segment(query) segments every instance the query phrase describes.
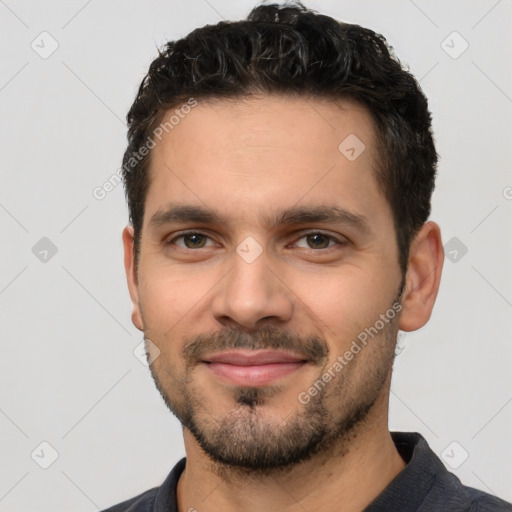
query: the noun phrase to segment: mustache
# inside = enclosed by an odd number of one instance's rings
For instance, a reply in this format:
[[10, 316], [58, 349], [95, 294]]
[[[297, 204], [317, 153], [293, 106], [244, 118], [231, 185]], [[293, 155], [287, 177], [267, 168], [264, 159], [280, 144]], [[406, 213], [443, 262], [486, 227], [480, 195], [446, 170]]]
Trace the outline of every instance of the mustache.
[[327, 343], [321, 338], [315, 335], [304, 336], [280, 329], [274, 326], [268, 325], [256, 331], [249, 331], [227, 326], [216, 332], [199, 334], [195, 336], [185, 343], [182, 349], [182, 356], [186, 362], [187, 366], [197, 364], [203, 360], [206, 353], [216, 352], [239, 348], [252, 349], [263, 349], [286, 350], [293, 352], [318, 365], [324, 364], [328, 360], [329, 350]]

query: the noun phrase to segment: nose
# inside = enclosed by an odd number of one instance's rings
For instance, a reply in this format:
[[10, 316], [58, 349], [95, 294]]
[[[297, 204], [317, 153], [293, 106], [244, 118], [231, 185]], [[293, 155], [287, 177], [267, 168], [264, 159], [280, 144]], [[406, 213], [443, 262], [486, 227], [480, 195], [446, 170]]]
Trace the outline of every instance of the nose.
[[257, 329], [266, 323], [273, 323], [277, 325], [287, 322], [291, 319], [295, 300], [292, 291], [288, 288], [276, 269], [271, 268], [271, 264], [264, 251], [255, 261], [249, 262], [245, 260], [236, 252], [233, 256], [232, 267], [216, 289], [212, 304], [212, 312], [216, 320], [221, 324], [242, 327], [249, 330]]

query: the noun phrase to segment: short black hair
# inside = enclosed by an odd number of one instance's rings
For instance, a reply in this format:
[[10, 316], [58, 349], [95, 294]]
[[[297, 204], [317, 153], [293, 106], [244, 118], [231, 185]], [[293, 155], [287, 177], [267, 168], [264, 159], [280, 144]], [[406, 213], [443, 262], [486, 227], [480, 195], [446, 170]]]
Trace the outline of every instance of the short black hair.
[[168, 42], [160, 51], [142, 82], [135, 100], [128, 113], [128, 145], [123, 160], [122, 172], [131, 223], [134, 228], [136, 266], [138, 261], [146, 195], [149, 185], [150, 148], [154, 146], [155, 132], [168, 110], [204, 99], [239, 99], [262, 94], [282, 94], [299, 97], [333, 100], [352, 99], [366, 107], [374, 119], [378, 142], [379, 163], [376, 173], [378, 182], [392, 210], [401, 271], [405, 274], [411, 240], [430, 215], [438, 156], [435, 149], [427, 100], [415, 78], [402, 66], [383, 36], [359, 25], [344, 23], [305, 7], [299, 2], [282, 4], [264, 4], [256, 6], [245, 20], [221, 22], [196, 29], [182, 39]]

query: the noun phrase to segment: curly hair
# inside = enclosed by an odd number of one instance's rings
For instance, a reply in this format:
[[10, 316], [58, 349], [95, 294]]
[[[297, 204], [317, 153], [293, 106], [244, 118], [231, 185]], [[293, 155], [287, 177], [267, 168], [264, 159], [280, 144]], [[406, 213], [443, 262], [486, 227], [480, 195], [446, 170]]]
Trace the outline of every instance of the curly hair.
[[251, 11], [246, 20], [226, 21], [196, 29], [180, 40], [167, 42], [151, 64], [128, 114], [128, 145], [123, 159], [122, 172], [131, 223], [134, 228], [135, 261], [138, 261], [146, 195], [149, 186], [150, 144], [152, 135], [170, 109], [199, 100], [218, 99], [241, 99], [252, 95], [275, 94], [332, 100], [351, 99], [366, 107], [374, 120], [378, 143], [379, 164], [375, 174], [379, 185], [392, 210], [401, 271], [406, 272], [410, 245], [414, 236], [430, 215], [438, 156], [435, 149], [427, 100], [414, 77], [402, 66], [383, 36], [358, 25], [344, 23], [305, 7], [299, 2], [283, 4], [258, 5]]

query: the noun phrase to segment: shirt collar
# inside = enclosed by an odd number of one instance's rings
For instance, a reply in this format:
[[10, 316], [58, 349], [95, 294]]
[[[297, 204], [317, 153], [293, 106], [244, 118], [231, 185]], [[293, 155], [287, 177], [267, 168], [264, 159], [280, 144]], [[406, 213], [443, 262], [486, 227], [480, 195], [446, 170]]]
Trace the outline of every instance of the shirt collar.
[[[397, 510], [414, 510], [419, 507], [433, 485], [437, 474], [446, 470], [440, 461], [430, 449], [425, 439], [419, 433], [409, 432], [391, 432], [392, 438], [398, 451], [406, 463], [406, 467], [401, 471], [375, 500], [366, 508], [364, 512], [384, 512], [389, 510], [390, 503]], [[153, 508], [153, 512], [178, 512], [177, 503], [177, 483], [186, 465], [186, 460], [184, 456], [174, 467], [156, 494]]]

